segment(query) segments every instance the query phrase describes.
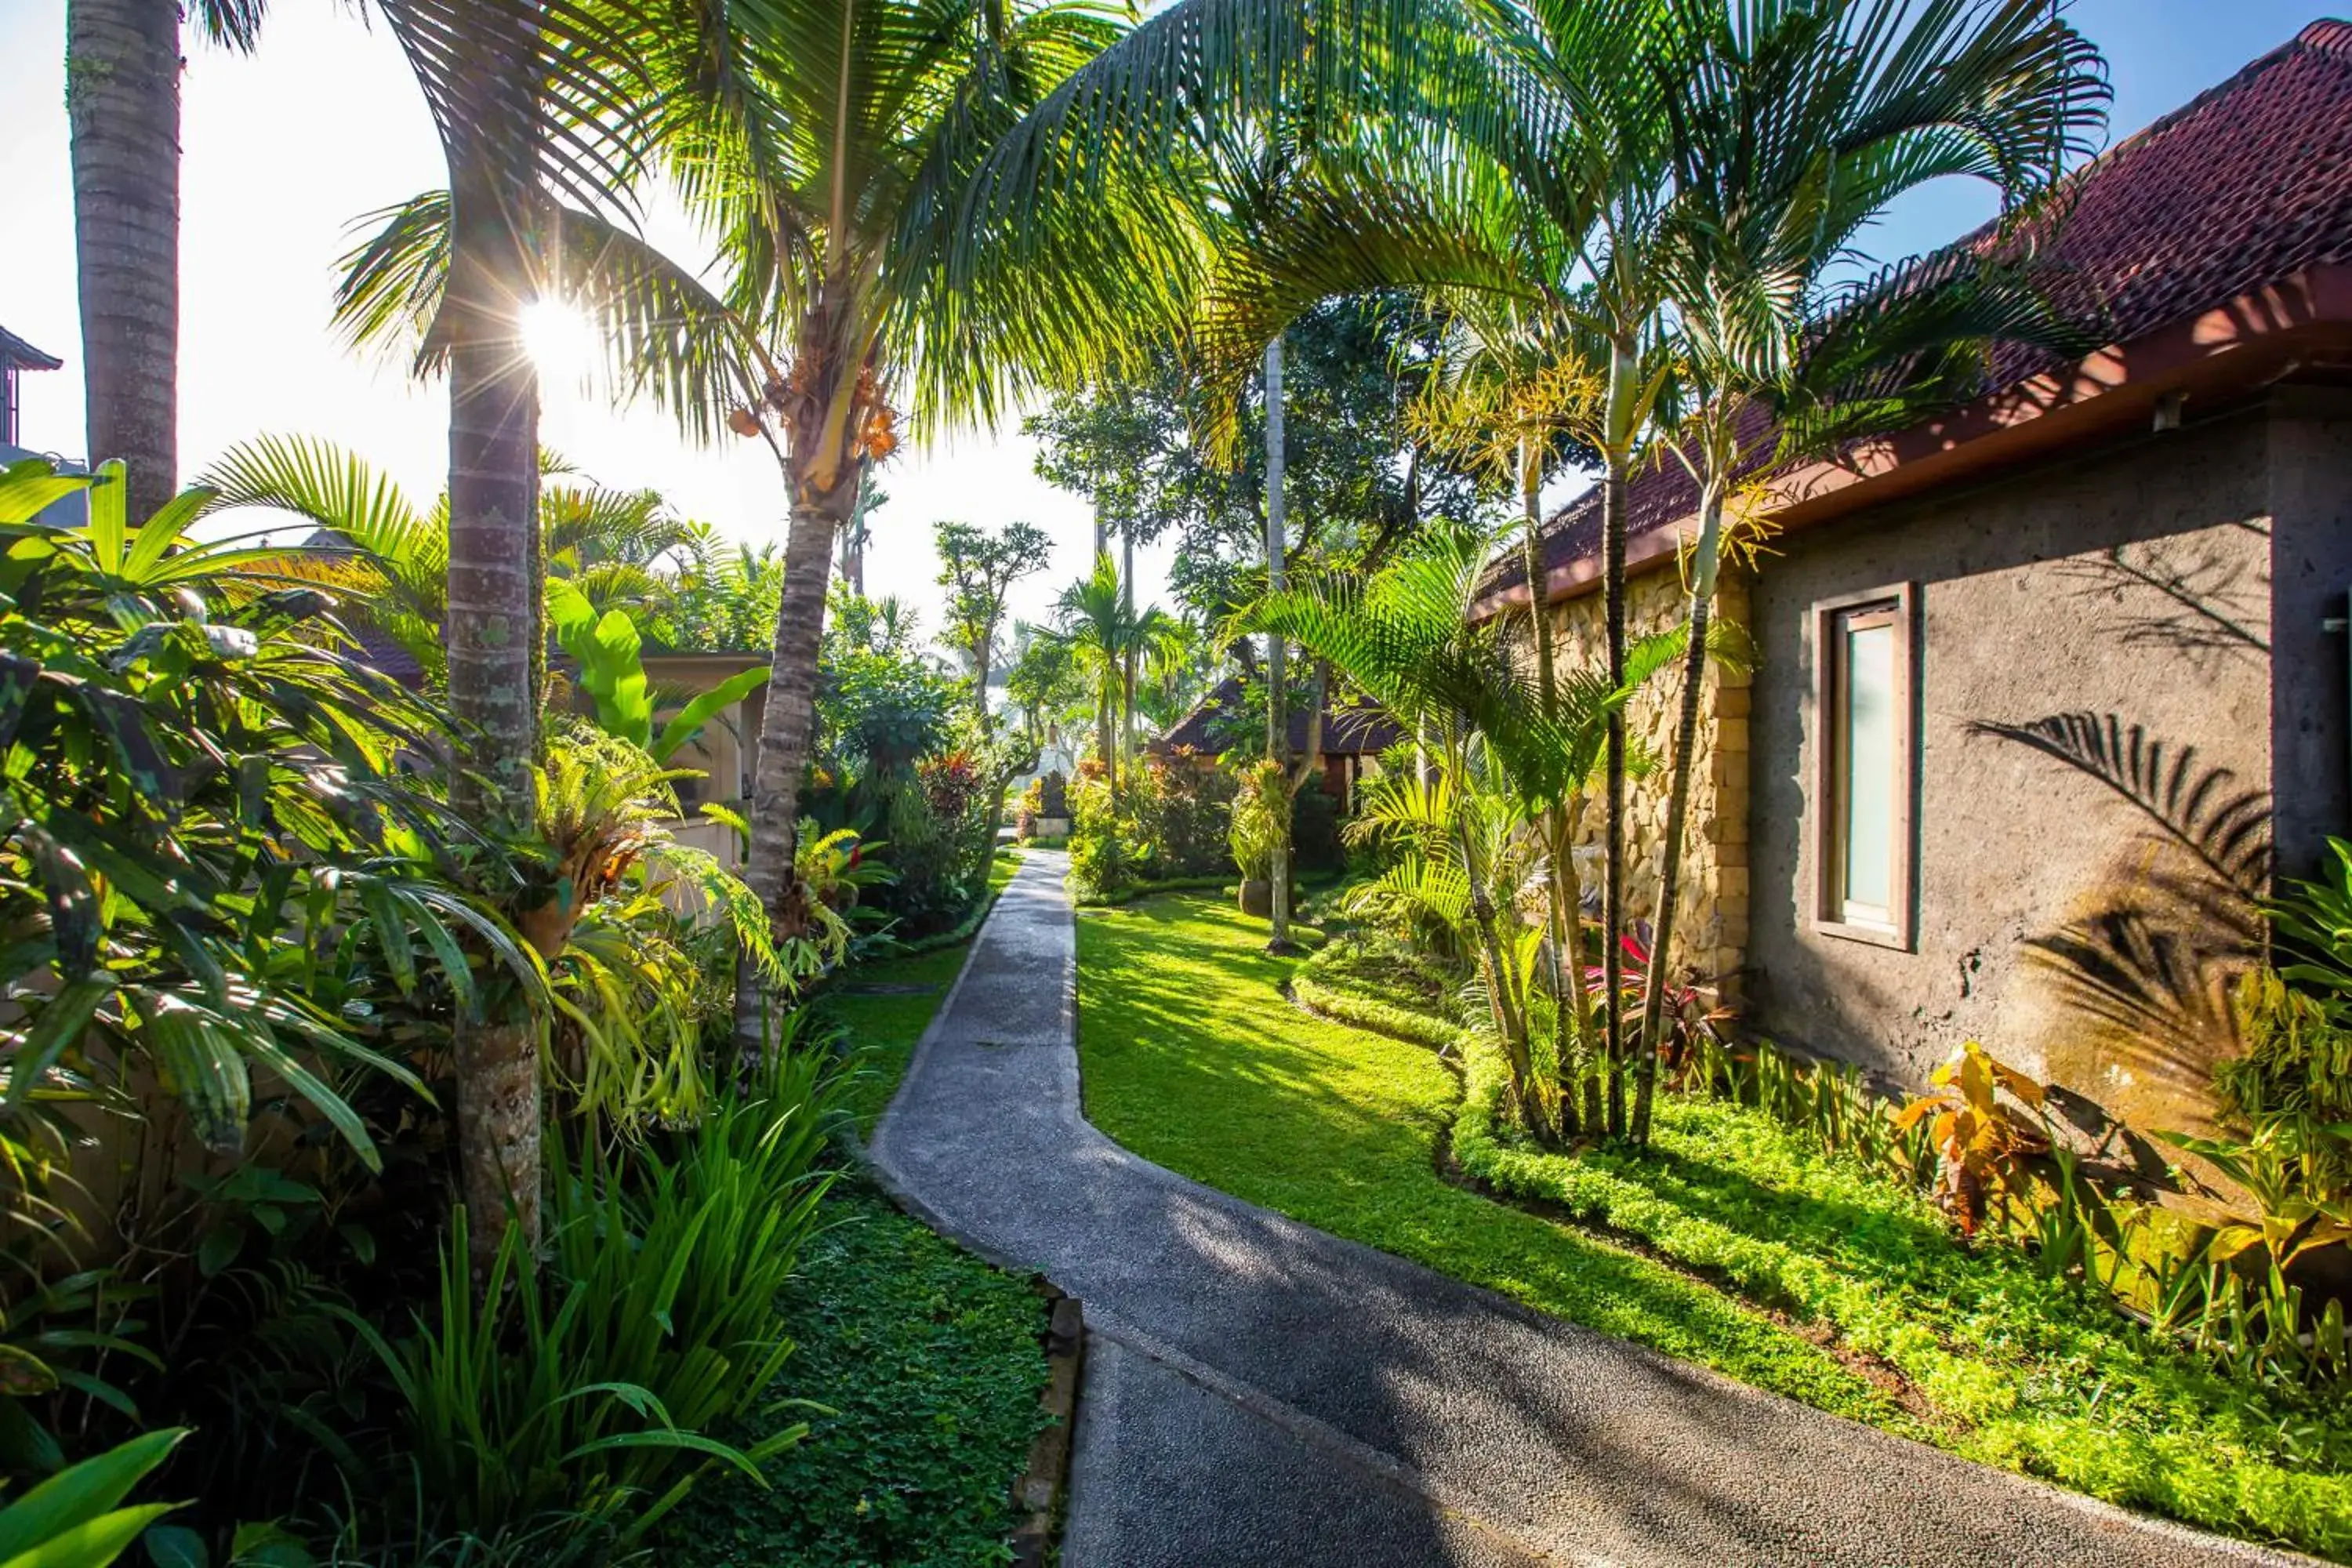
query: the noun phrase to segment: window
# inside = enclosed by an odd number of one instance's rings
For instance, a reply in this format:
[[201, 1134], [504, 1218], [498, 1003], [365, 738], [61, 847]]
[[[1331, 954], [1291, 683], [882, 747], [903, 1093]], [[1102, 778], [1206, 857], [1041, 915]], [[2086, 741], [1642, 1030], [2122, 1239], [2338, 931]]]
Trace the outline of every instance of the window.
[[1814, 835], [1817, 928], [1827, 933], [1909, 949], [1914, 899], [1911, 808], [1917, 776], [1914, 740], [1914, 593], [1908, 584], [1821, 603], [1813, 611], [1817, 712], [1821, 721], [1815, 746]]

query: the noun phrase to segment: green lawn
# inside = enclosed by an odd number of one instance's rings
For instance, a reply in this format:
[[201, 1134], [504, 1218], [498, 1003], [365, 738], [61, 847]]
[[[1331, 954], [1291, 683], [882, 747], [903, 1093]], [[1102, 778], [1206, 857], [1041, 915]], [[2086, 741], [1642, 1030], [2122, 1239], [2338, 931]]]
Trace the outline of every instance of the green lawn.
[[[1458, 1079], [1430, 1049], [1302, 1016], [1277, 989], [1298, 964], [1263, 954], [1264, 929], [1217, 901], [1177, 896], [1080, 917], [1081, 1053], [1089, 1116], [1119, 1142], [1201, 1181], [1580, 1322], [1710, 1365], [1739, 1379], [1986, 1460], [2211, 1527], [2342, 1556], [2352, 1552], [2352, 1415], [2325, 1395], [2230, 1384], [2001, 1244], [1964, 1247], [1919, 1197], [1752, 1110], [1713, 1100], [1664, 1100], [1652, 1156], [1567, 1155], [1517, 1146], [1493, 1123], [1491, 1073], [1479, 1051], [1466, 1115]], [[1438, 1174], [1439, 1140], [1451, 1131], [1465, 1162], [1561, 1215], [1642, 1246], [1638, 1256], [1586, 1229], [1489, 1200]], [[1405, 1009], [1429, 1005], [1426, 984], [1334, 966], [1323, 976]]]
[[1078, 931], [1082, 1079], [1088, 1118], [1121, 1143], [1172, 1169], [1325, 1229], [1402, 1255], [1559, 1315], [1717, 1367], [1729, 1374], [1844, 1414], [1902, 1426], [1904, 1415], [1862, 1378], [1789, 1329], [1657, 1263], [1449, 1184], [1436, 1171], [1436, 1146], [1459, 1099], [1454, 1078], [1429, 1050], [1304, 1016], [1276, 989], [1297, 961], [1265, 957], [1264, 927], [1218, 900], [1172, 895], [1080, 915]]
[[[929, 952], [858, 964], [835, 979], [818, 1004], [824, 1016], [840, 1024], [857, 1056], [857, 1077], [846, 1099], [862, 1136], [869, 1136], [895, 1092], [925, 1029], [961, 968], [971, 943], [969, 940]], [[1000, 849], [992, 866], [987, 896], [992, 900], [1016, 872], [1022, 858], [1017, 850]]]

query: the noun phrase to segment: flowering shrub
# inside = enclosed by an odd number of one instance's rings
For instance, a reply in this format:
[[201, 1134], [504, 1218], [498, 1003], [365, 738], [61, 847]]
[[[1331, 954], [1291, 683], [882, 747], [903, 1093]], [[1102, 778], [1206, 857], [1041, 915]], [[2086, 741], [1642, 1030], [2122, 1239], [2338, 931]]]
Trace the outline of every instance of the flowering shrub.
[[1122, 803], [1128, 821], [1127, 837], [1155, 878], [1201, 877], [1223, 872], [1229, 866], [1227, 830], [1237, 782], [1232, 774], [1209, 765], [1204, 755], [1190, 748], [1178, 748], [1165, 758], [1153, 758], [1137, 776], [1129, 800]]

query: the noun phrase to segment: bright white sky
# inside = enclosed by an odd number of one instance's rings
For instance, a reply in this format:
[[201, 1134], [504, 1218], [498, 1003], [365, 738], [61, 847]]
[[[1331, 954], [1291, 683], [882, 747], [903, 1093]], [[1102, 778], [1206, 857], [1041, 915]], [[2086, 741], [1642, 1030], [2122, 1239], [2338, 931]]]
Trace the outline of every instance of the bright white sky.
[[[354, 217], [445, 183], [440, 153], [415, 83], [391, 36], [339, 0], [277, 0], [258, 54], [248, 59], [192, 42], [184, 98], [184, 277], [180, 452], [184, 479], [232, 442], [263, 432], [320, 434], [357, 449], [424, 501], [438, 491], [446, 468], [446, 393], [344, 352], [327, 329], [336, 258], [349, 247]], [[83, 441], [68, 132], [63, 105], [64, 0], [0, 0], [0, 326], [67, 360], [64, 371], [24, 377], [23, 442], [79, 458]], [[1082, 572], [1092, 527], [1087, 504], [1034, 477], [1033, 446], [1013, 430], [915, 433], [916, 447], [881, 473], [891, 502], [875, 515], [866, 587], [916, 601], [937, 629], [931, 523], [952, 517], [992, 526], [1021, 518], [1043, 525], [1056, 541], [1051, 570], [1016, 591], [1016, 615], [1039, 618], [1060, 585]], [[2293, 36], [2324, 0], [2079, 0], [2071, 15], [2108, 54], [2117, 91], [2116, 133], [2134, 130]], [[782, 537], [783, 500], [772, 458], [756, 442], [703, 450], [683, 443], [652, 410], [613, 412], [549, 388], [542, 438], [604, 484], [658, 488], [682, 513], [754, 543]], [[1923, 192], [1884, 224], [1873, 247], [1889, 258], [1942, 242], [1990, 215], [1990, 202], [1976, 190]], [[648, 237], [680, 258], [706, 254], [691, 226], [675, 214], [654, 214]], [[1146, 553], [1139, 576], [1146, 599], [1164, 594], [1166, 547]]]

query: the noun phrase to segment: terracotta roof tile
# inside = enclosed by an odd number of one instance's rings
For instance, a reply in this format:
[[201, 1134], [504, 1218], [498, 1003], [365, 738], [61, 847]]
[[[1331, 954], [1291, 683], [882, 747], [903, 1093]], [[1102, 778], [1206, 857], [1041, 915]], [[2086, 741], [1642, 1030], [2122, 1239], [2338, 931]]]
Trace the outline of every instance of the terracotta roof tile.
[[[2352, 263], [2352, 22], [2321, 18], [2290, 42], [2118, 144], [2074, 175], [2067, 215], [2043, 253], [2071, 276], [2107, 321], [2106, 341], [2121, 343], [2322, 265]], [[1671, 458], [1634, 479], [1628, 500], [1628, 537], [1676, 525], [1696, 509], [1696, 490], [1682, 467]], [[1547, 564], [1555, 568], [1595, 554], [1600, 545], [1598, 487], [1561, 509], [1548, 525]], [[1988, 390], [2008, 387], [2055, 367], [2040, 351], [2013, 347], [1996, 353]], [[1490, 592], [1523, 583], [1515, 552], [1488, 581]], [[1992, 231], [1989, 225], [1957, 243], [1974, 247]]]

